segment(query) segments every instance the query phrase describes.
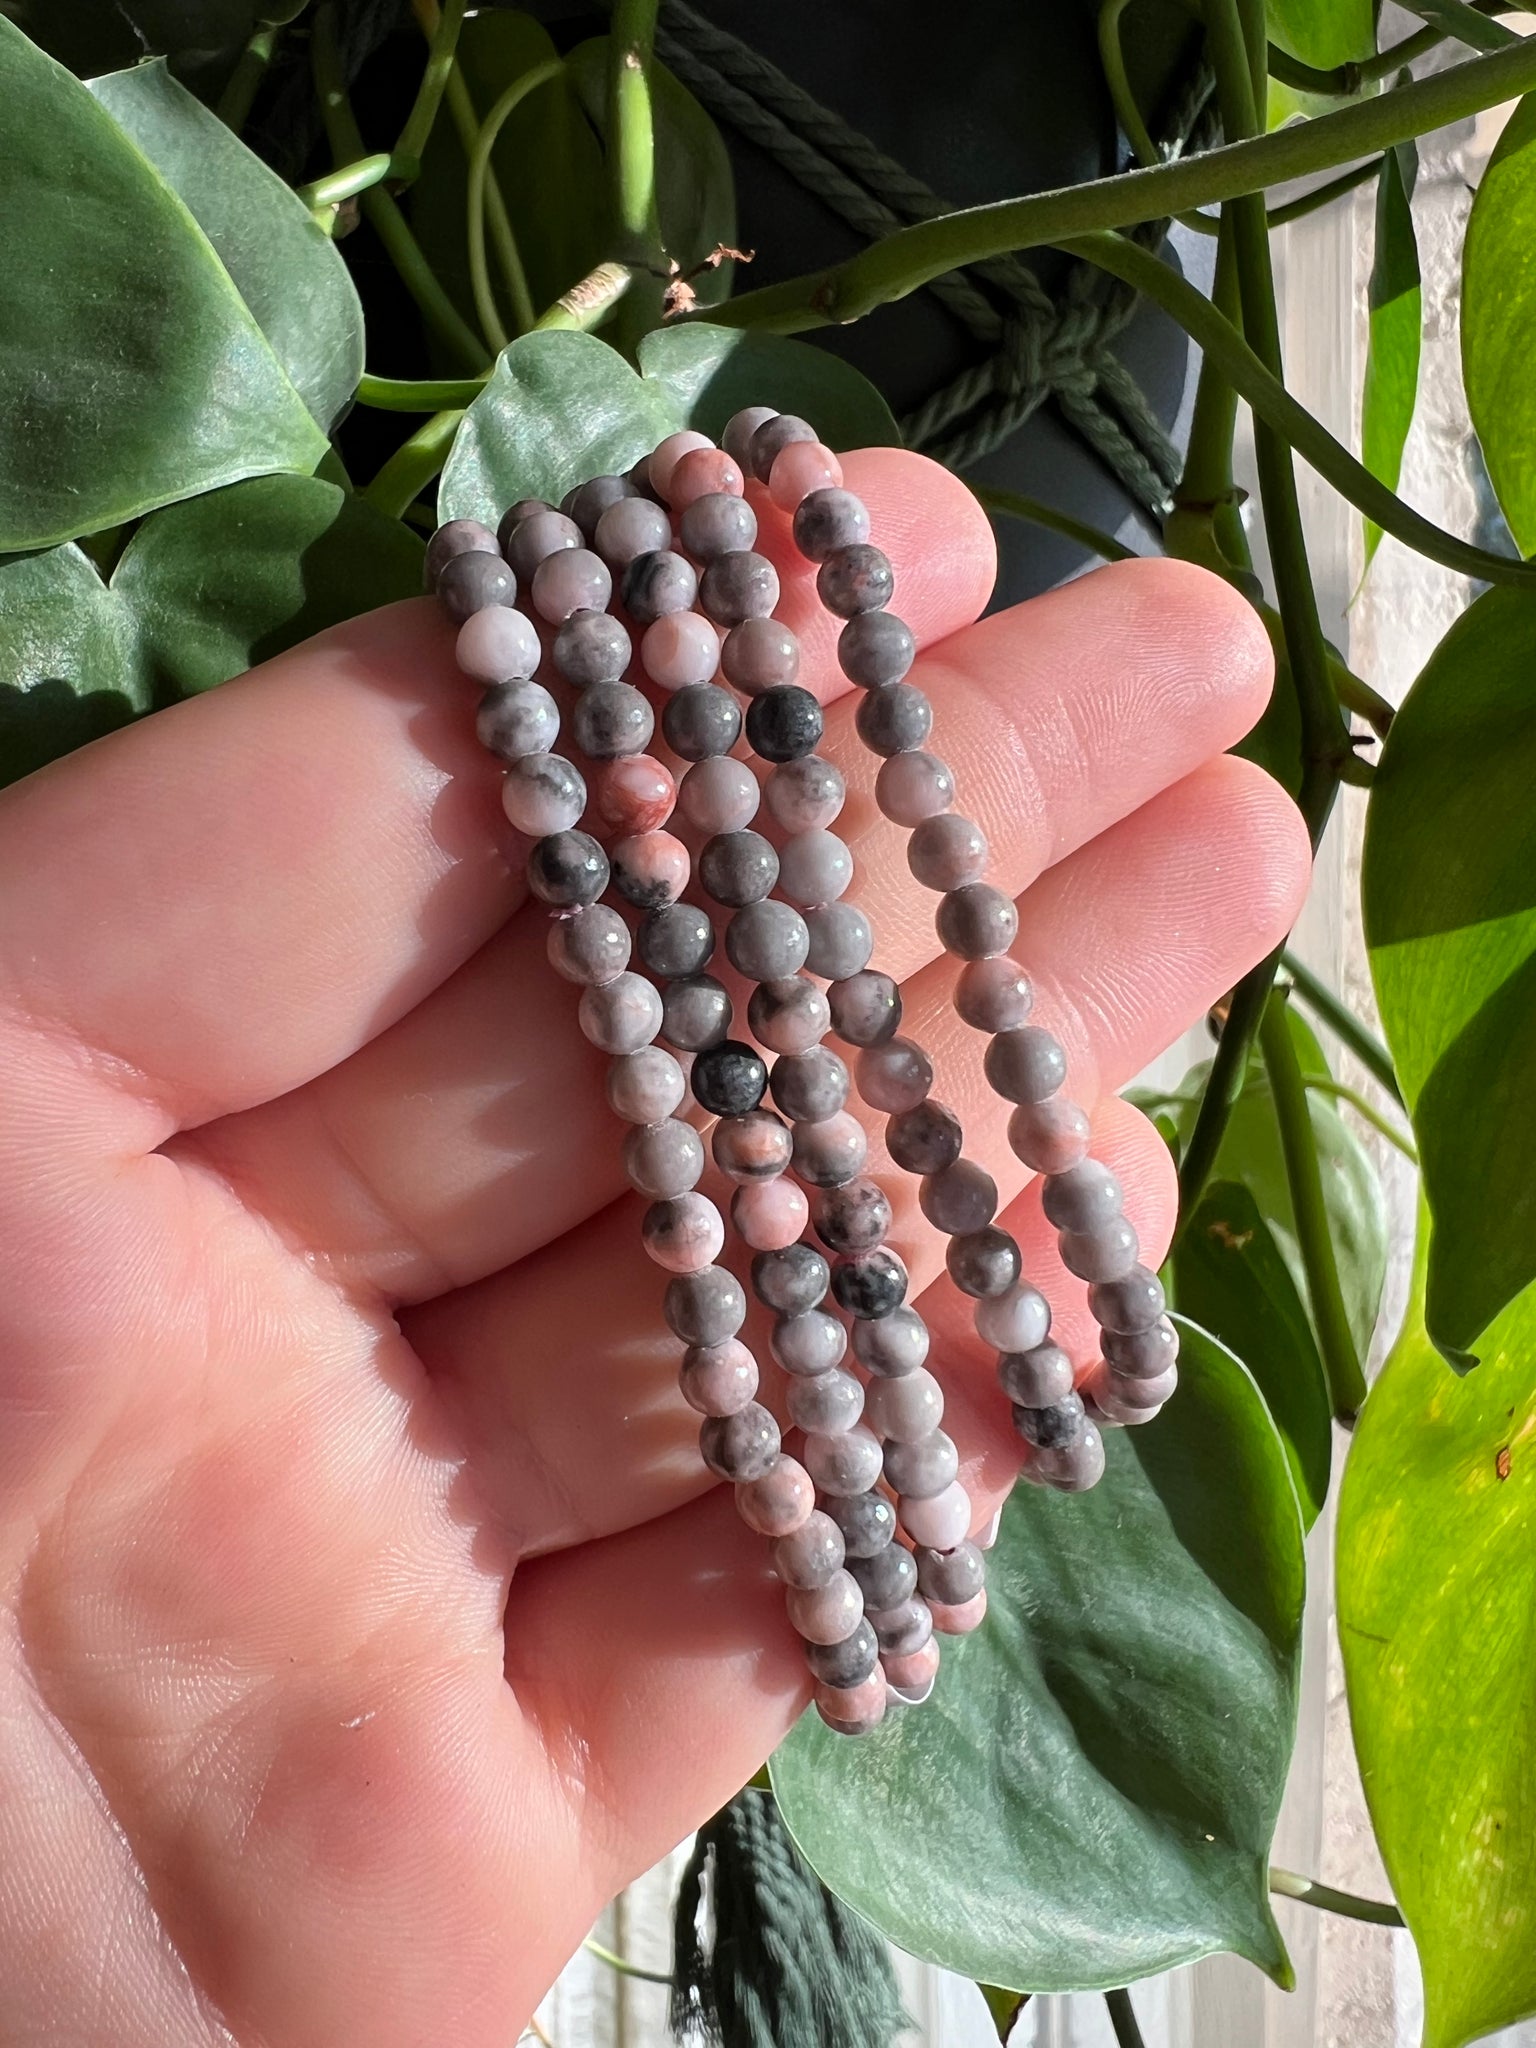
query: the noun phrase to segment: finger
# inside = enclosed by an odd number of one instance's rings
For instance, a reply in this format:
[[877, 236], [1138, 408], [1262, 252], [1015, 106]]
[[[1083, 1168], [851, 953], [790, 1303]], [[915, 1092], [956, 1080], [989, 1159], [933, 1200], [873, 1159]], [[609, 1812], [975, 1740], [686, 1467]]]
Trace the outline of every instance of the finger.
[[[349, 1283], [417, 1302], [497, 1270], [574, 1226], [621, 1190], [620, 1138], [601, 1089], [602, 1064], [575, 1029], [573, 995], [542, 958], [546, 922], [529, 907], [413, 1015], [307, 1089], [197, 1137], [252, 1203], [335, 1262]], [[1146, 563], [1103, 572], [952, 637], [919, 664], [917, 677], [939, 702], [939, 749], [957, 771], [962, 802], [987, 828], [997, 879], [1013, 891], [1239, 737], [1260, 713], [1269, 687], [1269, 648], [1249, 609], [1218, 581], [1179, 563]], [[876, 922], [879, 964], [903, 979], [936, 954], [931, 898], [906, 873], [902, 835], [878, 816], [871, 791], [877, 765], [852, 730], [852, 704], [835, 706], [825, 747], [842, 765], [852, 792], [840, 826], [859, 864], [855, 893]]]
[[[452, 628], [422, 599], [351, 621], [219, 689], [111, 736], [0, 795], [0, 872], [32, 878], [0, 901], [0, 947], [11, 1014], [32, 1031], [81, 1049], [75, 1072], [135, 1144], [277, 1096], [333, 1066], [413, 1007], [486, 940], [524, 893], [498, 849], [512, 842], [497, 800], [500, 769], [476, 746], [470, 697], [454, 665]], [[916, 628], [933, 640], [976, 615], [993, 578], [991, 529], [965, 487], [920, 457], [881, 451], [848, 460], [849, 476], [893, 545]]]
[[[639, 1247], [639, 1202], [628, 1197], [504, 1273], [409, 1313], [403, 1324], [478, 1456], [481, 1488], [520, 1552], [574, 1543], [662, 1512], [702, 1484], [693, 1419], [674, 1390], [677, 1348], [656, 1310], [661, 1280]], [[1279, 941], [1294, 916], [1308, 871], [1305, 834], [1284, 794], [1250, 764], [1228, 757], [1211, 763], [1051, 871], [1023, 900], [1023, 928], [1038, 985], [1037, 1012], [1068, 1048], [1070, 1092], [1087, 1103], [1128, 1079]], [[1006, 1143], [1004, 1114], [981, 1074], [977, 1036], [959, 1023], [947, 1001], [953, 963], [934, 963], [912, 988], [911, 1029], [934, 1057], [937, 1093], [963, 1116], [968, 1154], [988, 1166], [1007, 1201], [1026, 1178]], [[913, 1182], [886, 1169], [882, 1176], [896, 1212], [892, 1238], [921, 1288], [942, 1268], [941, 1244], [916, 1215]], [[759, 1326], [750, 1333], [772, 1380]]]

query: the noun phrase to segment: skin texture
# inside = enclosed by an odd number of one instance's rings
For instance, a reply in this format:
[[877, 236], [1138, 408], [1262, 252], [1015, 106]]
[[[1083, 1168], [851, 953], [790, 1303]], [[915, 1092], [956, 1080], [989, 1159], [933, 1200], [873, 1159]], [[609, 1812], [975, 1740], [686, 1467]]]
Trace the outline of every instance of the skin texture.
[[[0, 2040], [280, 2048], [504, 2048], [608, 1897], [739, 1788], [798, 1714], [810, 1691], [766, 1553], [704, 1470], [619, 1155], [623, 1139], [531, 903], [446, 622], [423, 600], [342, 627], [217, 691], [104, 740], [0, 796], [0, 1232], [8, 1272], [0, 1298]], [[1113, 567], [973, 628], [993, 578], [990, 532], [964, 488], [919, 458], [885, 450], [847, 459], [923, 649], [912, 679], [934, 699], [937, 741], [1021, 911], [1018, 948], [1096, 1131], [1154, 1264], [1173, 1225], [1174, 1178], [1157, 1134], [1110, 1094], [1280, 939], [1306, 886], [1306, 839], [1285, 796], [1227, 749], [1259, 716], [1270, 685], [1268, 643], [1248, 608], [1220, 584], [1177, 562]], [[903, 980], [906, 1032], [926, 1046], [1068, 1345], [1085, 1362], [1091, 1327], [980, 1074], [979, 1041], [947, 1008], [956, 965], [934, 958], [933, 900], [907, 877], [902, 835], [879, 819], [827, 618], [765, 492], [750, 488], [849, 795], [840, 823], [878, 932], [877, 963]], [[872, 1116], [871, 1169], [886, 1175], [979, 1526], [1016, 1465], [1006, 1408], [907, 1179], [891, 1175]]]

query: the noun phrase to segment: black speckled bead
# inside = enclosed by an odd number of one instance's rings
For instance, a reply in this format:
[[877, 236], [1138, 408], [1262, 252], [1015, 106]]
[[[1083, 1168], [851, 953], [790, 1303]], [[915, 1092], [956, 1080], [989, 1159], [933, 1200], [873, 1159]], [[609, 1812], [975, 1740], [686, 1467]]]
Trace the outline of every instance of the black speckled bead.
[[1047, 1408], [1032, 1408], [1014, 1405], [1013, 1419], [1020, 1435], [1037, 1448], [1047, 1450], [1064, 1449], [1081, 1435], [1086, 1418], [1082, 1397], [1074, 1391]]
[[609, 884], [609, 862], [601, 845], [591, 836], [576, 829], [552, 834], [535, 843], [526, 862], [528, 884], [536, 898], [554, 907], [565, 908], [596, 903]]
[[621, 585], [621, 597], [625, 608], [638, 623], [646, 625], [669, 613], [691, 609], [697, 595], [698, 584], [694, 568], [681, 556], [670, 549], [636, 556], [624, 570]]
[[875, 753], [885, 758], [922, 747], [931, 732], [933, 719], [931, 702], [922, 691], [905, 682], [894, 682], [884, 687], [868, 691], [860, 701], [855, 714], [856, 728], [861, 739]]
[[730, 692], [712, 683], [690, 684], [667, 696], [662, 715], [662, 731], [668, 745], [684, 760], [698, 761], [728, 754], [740, 735], [742, 724], [741, 709]]
[[672, 980], [663, 992], [661, 1036], [675, 1048], [699, 1053], [724, 1041], [733, 1015], [731, 999], [723, 985], [710, 975], [699, 974]]
[[799, 759], [814, 753], [823, 735], [824, 723], [821, 706], [812, 693], [796, 684], [771, 687], [752, 699], [746, 712], [746, 730], [750, 745], [761, 758], [777, 764]]
[[858, 1253], [872, 1250], [884, 1241], [893, 1219], [889, 1200], [877, 1183], [867, 1178], [857, 1178], [843, 1185], [819, 1191], [812, 1202], [812, 1215], [817, 1234], [830, 1251], [841, 1253]]
[[654, 732], [654, 713], [648, 700], [637, 688], [621, 682], [596, 683], [579, 696], [571, 713], [571, 730], [577, 744], [592, 760], [613, 760], [643, 753]]
[[779, 602], [780, 586], [777, 571], [766, 557], [752, 550], [740, 550], [717, 556], [706, 568], [698, 587], [699, 606], [715, 623], [733, 627], [749, 617], [770, 617]]
[[839, 1305], [854, 1318], [873, 1321], [889, 1316], [903, 1305], [909, 1278], [904, 1263], [889, 1247], [883, 1245], [866, 1253], [838, 1259], [832, 1271], [832, 1293]]
[[896, 1516], [893, 1504], [881, 1494], [869, 1491], [852, 1495], [828, 1497], [824, 1509], [842, 1533], [847, 1559], [870, 1560], [893, 1542], [896, 1532]]
[[630, 639], [621, 622], [610, 613], [584, 609], [573, 614], [557, 631], [553, 649], [555, 664], [562, 676], [579, 688], [622, 681], [633, 654]]
[[706, 966], [714, 951], [715, 935], [709, 916], [696, 905], [680, 902], [653, 911], [639, 923], [635, 943], [641, 962], [649, 972], [664, 979], [698, 974]]
[[720, 1477], [740, 1483], [763, 1476], [770, 1470], [780, 1453], [780, 1432], [773, 1415], [755, 1401], [733, 1415], [707, 1418], [700, 1428], [700, 1448], [705, 1464]]
[[888, 612], [872, 611], [855, 616], [843, 629], [838, 640], [838, 659], [845, 675], [863, 688], [880, 689], [901, 681], [911, 669], [916, 656], [916, 640], [907, 624]]
[[817, 1307], [826, 1295], [830, 1282], [830, 1268], [824, 1257], [811, 1245], [801, 1242], [782, 1249], [758, 1252], [752, 1260], [751, 1274], [754, 1291], [764, 1305], [782, 1314], [795, 1315]]
[[727, 1039], [699, 1053], [692, 1066], [691, 1085], [696, 1101], [709, 1113], [722, 1116], [742, 1115], [759, 1106], [767, 1085], [767, 1069], [755, 1049], [742, 1042]]
[[889, 560], [880, 549], [864, 542], [834, 549], [822, 562], [817, 574], [817, 591], [824, 605], [837, 616], [849, 618], [884, 608], [894, 593], [894, 573]]
[[733, 909], [761, 901], [771, 894], [779, 875], [779, 858], [770, 841], [752, 829], [715, 835], [704, 844], [698, 856], [697, 871], [704, 890], [718, 903]]
[[481, 609], [495, 605], [510, 606], [516, 601], [517, 579], [512, 569], [499, 555], [475, 548], [450, 556], [439, 571], [436, 584], [437, 596], [450, 618], [459, 625]]

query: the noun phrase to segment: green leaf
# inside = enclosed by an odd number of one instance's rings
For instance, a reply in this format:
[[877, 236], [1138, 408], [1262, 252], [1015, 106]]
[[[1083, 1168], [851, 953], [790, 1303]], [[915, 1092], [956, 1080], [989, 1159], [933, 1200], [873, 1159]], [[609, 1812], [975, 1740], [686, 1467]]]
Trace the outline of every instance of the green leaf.
[[321, 429], [328, 432], [357, 389], [364, 362], [363, 313], [341, 253], [289, 187], [170, 74], [162, 60], [91, 80], [90, 91], [178, 194], [203, 229], [288, 376]]
[[784, 337], [693, 322], [657, 329], [643, 338], [637, 351], [643, 372], [668, 387], [688, 424], [717, 439], [734, 412], [750, 404], [767, 404], [807, 417], [827, 444], [838, 450], [880, 445], [900, 445], [900, 433], [884, 397], [857, 369], [827, 351]]
[[1028, 1995], [1006, 1990], [982, 1982], [977, 1987], [981, 1993], [997, 2031], [999, 2042], [1007, 2042]]
[[1331, 69], [1343, 63], [1368, 57], [1376, 51], [1375, 14], [1373, 0], [1267, 0], [1266, 12], [1270, 38], [1291, 55], [1317, 69]]
[[1536, 351], [1536, 95], [1527, 95], [1507, 123], [1482, 178], [1470, 216], [1463, 250], [1462, 349], [1464, 378], [1470, 411], [1499, 503], [1522, 555], [1536, 554], [1536, 393], [1529, 370]]
[[1461, 1381], [1448, 1375], [1424, 1327], [1422, 1258], [1408, 1323], [1362, 1410], [1341, 1487], [1338, 1539], [1338, 1613], [1354, 1741], [1382, 1858], [1418, 1950], [1425, 1983], [1424, 2048], [1454, 2048], [1536, 2014], [1536, 1528], [1536, 1290], [1523, 1292], [1488, 1328], [1479, 1372]]
[[1220, 1949], [1235, 1950], [1286, 1984], [1291, 1971], [1267, 1901], [1267, 1855], [1293, 1740], [1304, 1569], [1301, 1526], [1284, 1452], [1249, 1375], [1207, 1335], [1186, 1327], [1179, 1395], [1152, 1424], [1110, 1435], [1106, 1476], [1093, 1493], [1069, 1498], [1022, 1485], [1008, 1505], [991, 1559], [989, 1618], [974, 1636], [949, 1644], [933, 1700], [853, 1744], [806, 1715], [772, 1760], [773, 1782], [787, 1825], [824, 1881], [907, 1951], [995, 1986], [1044, 1991], [1113, 1987]]
[[151, 705], [151, 683], [139, 659], [133, 620], [102, 582], [95, 567], [79, 548], [71, 544], [36, 554], [0, 560], [0, 786], [129, 721]]
[[[1417, 170], [1417, 146], [1410, 144], [1384, 154], [1377, 187], [1374, 256], [1369, 288], [1369, 342], [1362, 401], [1362, 458], [1374, 475], [1395, 491], [1417, 398], [1422, 322], [1422, 288], [1411, 201]], [[1365, 524], [1365, 551], [1368, 564], [1380, 540], [1382, 529], [1369, 519]]]
[[314, 468], [327, 446], [203, 234], [167, 185], [85, 88], [0, 18], [0, 90], [5, 97], [6, 143], [0, 155], [0, 215], [8, 224], [0, 290], [0, 551], [33, 549], [121, 523], [154, 507], [251, 474]]
[[1380, 1012], [1418, 1140], [1432, 1227], [1428, 1256], [1427, 1325], [1432, 1340], [1453, 1365], [1465, 1370], [1483, 1328], [1536, 1276], [1536, 1185], [1530, 1165], [1536, 1137], [1536, 724], [1531, 713], [1531, 650], [1536, 641], [1536, 601], [1510, 588], [1483, 595], [1446, 634], [1408, 694], [1385, 743], [1368, 810], [1363, 882], [1365, 924]]

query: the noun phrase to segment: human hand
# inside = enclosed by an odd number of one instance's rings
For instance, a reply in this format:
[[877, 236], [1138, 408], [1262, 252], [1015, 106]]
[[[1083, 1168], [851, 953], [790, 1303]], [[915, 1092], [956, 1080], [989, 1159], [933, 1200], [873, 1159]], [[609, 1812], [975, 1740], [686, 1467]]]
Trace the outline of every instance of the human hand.
[[[0, 2039], [284, 2048], [505, 2048], [607, 1898], [737, 1790], [797, 1716], [808, 1684], [765, 1553], [701, 1465], [601, 1079], [545, 948], [445, 624], [425, 600], [362, 618], [55, 766], [0, 797], [0, 1232], [10, 1277], [0, 1302], [0, 1475], [8, 1624], [0, 1746]], [[846, 464], [894, 563], [943, 753], [1022, 910], [1017, 948], [1128, 1202], [1153, 1265], [1174, 1223], [1174, 1175], [1156, 1131], [1111, 1093], [1282, 938], [1306, 886], [1306, 835], [1283, 793], [1227, 749], [1263, 709], [1270, 651], [1251, 610], [1221, 583], [1177, 562], [1114, 567], [974, 627], [993, 575], [988, 526], [963, 486], [919, 457], [876, 450]], [[824, 744], [848, 773], [857, 898], [874, 912], [878, 963], [905, 980], [908, 1027], [929, 1049], [1068, 1344], [1087, 1360], [1091, 1326], [945, 993], [950, 974], [894, 830], [877, 819], [826, 617], [776, 515], [764, 517], [811, 684], [837, 706]], [[898, 1175], [895, 1242], [912, 1265], [979, 1520], [991, 1515], [1018, 1466], [1007, 1408]]]

